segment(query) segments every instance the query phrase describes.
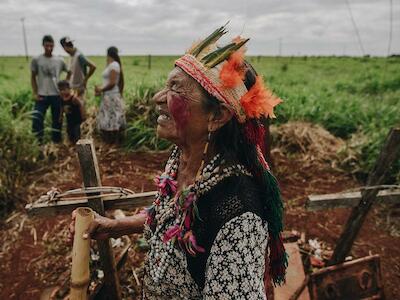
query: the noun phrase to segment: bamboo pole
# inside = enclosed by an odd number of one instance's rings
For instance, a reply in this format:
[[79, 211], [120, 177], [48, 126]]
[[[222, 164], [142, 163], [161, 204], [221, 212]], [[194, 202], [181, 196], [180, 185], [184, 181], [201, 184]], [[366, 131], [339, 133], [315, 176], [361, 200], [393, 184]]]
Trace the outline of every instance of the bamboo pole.
[[85, 207], [81, 207], [76, 210], [75, 231], [73, 246], [71, 280], [71, 285], [70, 300], [87, 300], [87, 290], [90, 279], [89, 263], [90, 247], [90, 239], [83, 239], [83, 235], [87, 230], [91, 222], [94, 218], [94, 212], [89, 208]]

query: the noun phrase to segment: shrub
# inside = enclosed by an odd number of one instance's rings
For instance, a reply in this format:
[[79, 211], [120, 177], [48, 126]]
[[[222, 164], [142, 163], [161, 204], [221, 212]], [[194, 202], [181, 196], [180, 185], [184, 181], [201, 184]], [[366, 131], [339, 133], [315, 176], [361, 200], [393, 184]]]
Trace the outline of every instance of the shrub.
[[2, 214], [14, 206], [16, 201], [20, 199], [27, 181], [27, 173], [36, 166], [39, 153], [39, 148], [35, 138], [31, 131], [31, 125], [30, 112], [25, 112], [24, 109], [17, 111], [13, 110], [15, 104], [13, 100], [4, 96], [0, 96], [0, 100], [2, 104], [0, 108], [0, 199], [0, 214]]

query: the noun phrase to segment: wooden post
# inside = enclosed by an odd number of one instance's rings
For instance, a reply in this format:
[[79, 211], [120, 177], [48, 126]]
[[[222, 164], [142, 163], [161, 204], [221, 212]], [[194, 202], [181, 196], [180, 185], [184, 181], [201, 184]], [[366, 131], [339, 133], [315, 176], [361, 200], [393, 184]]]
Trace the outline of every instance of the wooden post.
[[91, 222], [94, 218], [94, 212], [89, 208], [84, 208], [82, 207], [77, 209], [75, 223], [75, 230], [73, 246], [72, 257], [71, 280], [71, 285], [70, 300], [87, 300], [87, 290], [90, 280], [89, 260], [90, 250], [90, 239], [83, 239], [83, 235], [87, 230]]
[[148, 55], [148, 68], [150, 71], [151, 67], [151, 59], [152, 59], [151, 55]]
[[[121, 299], [121, 291], [113, 252], [110, 240], [100, 240], [97, 242], [102, 266], [104, 273], [104, 285], [106, 289], [106, 299]], [[101, 186], [100, 174], [94, 145], [92, 140], [88, 140], [79, 140], [76, 145], [77, 147], [78, 158], [80, 163], [81, 172], [85, 188], [86, 187], [92, 187]], [[88, 206], [101, 215], [104, 215], [104, 207], [102, 199], [100, 198], [88, 199]]]
[[[340, 237], [333, 254], [328, 264], [331, 265], [337, 264], [343, 262], [350, 251], [361, 227], [378, 193], [379, 189], [367, 189], [362, 191], [362, 196], [358, 205], [354, 208]], [[367, 186], [373, 186], [382, 184], [392, 164], [396, 159], [400, 151], [400, 128], [393, 128], [390, 132], [373, 169], [370, 173], [367, 182]]]

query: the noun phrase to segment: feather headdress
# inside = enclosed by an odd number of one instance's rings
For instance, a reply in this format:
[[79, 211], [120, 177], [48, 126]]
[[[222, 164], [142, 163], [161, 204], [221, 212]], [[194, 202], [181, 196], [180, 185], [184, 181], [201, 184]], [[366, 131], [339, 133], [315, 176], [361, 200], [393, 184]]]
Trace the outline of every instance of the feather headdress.
[[192, 77], [209, 93], [228, 106], [234, 113], [239, 122], [243, 123], [247, 120], [254, 118], [267, 117], [274, 118], [273, 108], [282, 101], [265, 87], [261, 77], [257, 76], [256, 84], [248, 91], [243, 82], [245, 74], [244, 64], [245, 44], [250, 40], [241, 37], [237, 37], [228, 44], [222, 47], [217, 47], [217, 42], [223, 35], [227, 33], [226, 24], [217, 29], [206, 38], [196, 43], [184, 55], [174, 63], [181, 68]]

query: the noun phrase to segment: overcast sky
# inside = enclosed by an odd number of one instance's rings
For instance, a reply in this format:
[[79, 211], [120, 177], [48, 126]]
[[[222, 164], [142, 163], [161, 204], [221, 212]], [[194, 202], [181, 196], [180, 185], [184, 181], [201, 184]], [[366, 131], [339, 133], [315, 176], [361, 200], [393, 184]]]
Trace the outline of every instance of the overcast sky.
[[[229, 20], [230, 38], [240, 34], [251, 38], [247, 53], [255, 55], [277, 55], [281, 51], [281, 55], [362, 55], [346, 2], [350, 4], [366, 54], [377, 55], [386, 55], [388, 50], [390, 19], [390, 0], [240, 0], [87, 0], [0, 0], [0, 55], [18, 55], [24, 53], [21, 23], [20, 18], [25, 17], [29, 55], [35, 55], [41, 52], [41, 39], [44, 34], [51, 34], [57, 42], [55, 54], [64, 54], [59, 47], [58, 40], [65, 35], [70, 36], [85, 54], [104, 54], [107, 47], [113, 45], [117, 46], [123, 54], [181, 54], [197, 39], [206, 35]], [[400, 0], [393, 0], [393, 35], [391, 53], [400, 53]]]

